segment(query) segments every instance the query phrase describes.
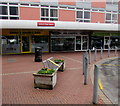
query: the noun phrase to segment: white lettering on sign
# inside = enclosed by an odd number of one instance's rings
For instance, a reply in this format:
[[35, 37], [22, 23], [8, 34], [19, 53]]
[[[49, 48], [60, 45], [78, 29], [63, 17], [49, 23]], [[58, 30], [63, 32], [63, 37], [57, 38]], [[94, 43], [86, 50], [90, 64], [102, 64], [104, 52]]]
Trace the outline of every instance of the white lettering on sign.
[[37, 22], [37, 26], [55, 26], [55, 23], [51, 22]]

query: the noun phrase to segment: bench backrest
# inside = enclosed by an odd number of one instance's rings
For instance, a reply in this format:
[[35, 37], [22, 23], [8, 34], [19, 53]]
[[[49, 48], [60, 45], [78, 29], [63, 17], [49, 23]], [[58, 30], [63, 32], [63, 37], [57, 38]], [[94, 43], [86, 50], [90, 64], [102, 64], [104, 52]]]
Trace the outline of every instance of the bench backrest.
[[53, 70], [58, 70], [59, 66], [58, 64], [54, 63], [54, 61], [53, 57], [52, 57], [48, 58], [48, 59], [43, 61], [44, 68], [55, 69]]

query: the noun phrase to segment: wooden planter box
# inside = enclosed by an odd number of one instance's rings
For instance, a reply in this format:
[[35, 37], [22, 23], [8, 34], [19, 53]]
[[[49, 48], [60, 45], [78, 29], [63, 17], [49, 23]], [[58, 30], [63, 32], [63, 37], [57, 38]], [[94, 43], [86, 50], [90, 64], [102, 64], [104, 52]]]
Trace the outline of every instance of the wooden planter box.
[[47, 89], [53, 89], [55, 87], [57, 80], [57, 72], [53, 73], [52, 75], [48, 74], [41, 74], [33, 73], [34, 79], [34, 88]]
[[[61, 62], [63, 63], [61, 66], [58, 70], [58, 71], [62, 71], [62, 73], [65, 69], [65, 62]], [[60, 64], [60, 62], [56, 62], [54, 63]]]

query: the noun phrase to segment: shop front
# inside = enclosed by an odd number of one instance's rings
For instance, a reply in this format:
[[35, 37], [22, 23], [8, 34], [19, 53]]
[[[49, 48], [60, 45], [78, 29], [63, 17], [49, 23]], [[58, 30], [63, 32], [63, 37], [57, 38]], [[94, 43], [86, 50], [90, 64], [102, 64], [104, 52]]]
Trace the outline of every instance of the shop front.
[[54, 33], [50, 33], [50, 31], [48, 30], [21, 30], [16, 30], [11, 29], [7, 30], [3, 30], [2, 37], [2, 53], [5, 54], [12, 54], [29, 53], [34, 53], [36, 47], [40, 47], [42, 48], [42, 52], [59, 52], [76, 51], [83, 51], [88, 49], [89, 41], [89, 36], [88, 34], [84, 35], [81, 34], [81, 32], [71, 31], [54, 31]]
[[88, 49], [89, 41], [89, 36], [88, 34], [84, 35], [83, 36], [79, 30], [79, 32], [77, 31], [57, 31], [59, 32], [55, 32], [51, 34], [51, 50], [52, 52], [61, 51], [83, 51]]
[[104, 50], [108, 50], [109, 48], [114, 50], [115, 49], [119, 49], [120, 47], [120, 33], [116, 32], [110, 32], [112, 33], [106, 32], [95, 32], [92, 34], [91, 41], [91, 49], [95, 48], [100, 49], [101, 49], [101, 46]]
[[46, 21], [34, 20], [35, 21], [29, 20], [21, 20], [17, 21], [13, 20], [2, 20], [2, 54], [13, 54], [30, 53], [34, 53], [36, 47], [40, 47], [42, 48], [42, 52], [62, 52], [86, 51], [86, 50], [95, 48], [100, 49], [101, 47], [105, 50], [112, 48], [110, 49], [120, 48], [120, 35], [118, 32], [118, 25], [114, 24], [112, 25], [97, 23], [87, 23], [67, 22], [60, 22], [56, 21], [50, 22]]
[[49, 31], [45, 30], [46, 31], [36, 30], [14, 30], [11, 29], [7, 30], [3, 30], [2, 35], [2, 53], [5, 54], [13, 54], [28, 53], [33, 53], [35, 52], [35, 48], [38, 47], [42, 47], [42, 51], [45, 52], [49, 52]]

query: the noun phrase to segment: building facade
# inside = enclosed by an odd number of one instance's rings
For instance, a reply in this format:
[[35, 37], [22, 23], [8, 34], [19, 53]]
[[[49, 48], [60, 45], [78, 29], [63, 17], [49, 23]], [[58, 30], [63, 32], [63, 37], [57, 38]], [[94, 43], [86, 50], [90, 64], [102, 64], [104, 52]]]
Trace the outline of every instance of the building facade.
[[[70, 0], [66, 1], [62, 0], [53, 0], [51, 3], [51, 0], [11, 0], [0, 0], [0, 21], [3, 25], [1, 29], [2, 29], [2, 52], [3, 54], [10, 53], [34, 53], [35, 51], [35, 47], [39, 46], [42, 47], [42, 51], [44, 52], [77, 51], [83, 51], [95, 47], [98, 49], [102, 48], [106, 50], [110, 47], [111, 49], [120, 48], [120, 35], [117, 28], [111, 31], [111, 27], [115, 26], [115, 27], [119, 25], [120, 23], [120, 9], [119, 5], [120, 3], [116, 0], [105, 0], [101, 2], [96, 2], [92, 0]], [[28, 24], [31, 23], [29, 27], [25, 25]], [[103, 29], [102, 30], [101, 25], [103, 25]], [[90, 27], [94, 24], [93, 28]], [[109, 29], [106, 28], [109, 27]], [[71, 27], [68, 26], [70, 25]], [[73, 25], [74, 27], [71, 26]]]

